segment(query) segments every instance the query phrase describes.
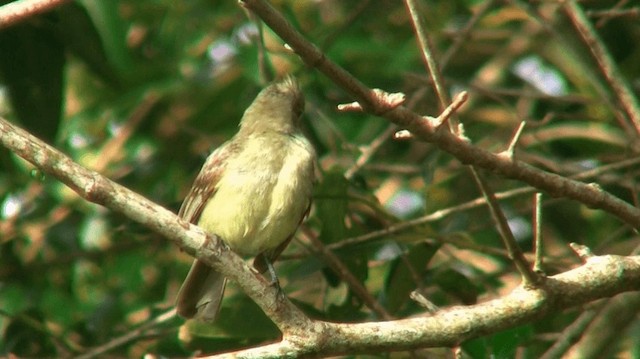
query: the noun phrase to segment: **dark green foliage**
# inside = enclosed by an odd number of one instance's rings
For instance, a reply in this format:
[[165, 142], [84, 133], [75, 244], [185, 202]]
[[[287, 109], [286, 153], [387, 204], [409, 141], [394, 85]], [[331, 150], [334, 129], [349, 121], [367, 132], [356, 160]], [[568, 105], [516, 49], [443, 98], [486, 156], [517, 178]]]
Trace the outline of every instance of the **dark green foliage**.
[[[255, 27], [235, 1], [110, 0], [72, 2], [0, 32], [0, 114], [66, 152], [74, 160], [176, 212], [207, 154], [234, 134], [244, 110], [267, 80], [260, 73]], [[264, 32], [269, 67], [280, 76], [290, 72], [299, 78], [306, 96], [305, 131], [319, 153], [320, 175], [309, 220], [276, 265], [284, 291], [309, 317], [337, 322], [361, 322], [381, 319], [306, 238], [316, 235], [392, 317], [402, 318], [422, 314], [426, 310], [408, 297], [414, 289], [438, 306], [467, 305], [498, 298], [520, 284], [485, 205], [454, 209], [481, 196], [467, 168], [447, 153], [417, 140], [397, 141], [389, 138], [349, 180], [343, 175], [388, 127], [388, 121], [370, 114], [336, 111], [336, 105], [354, 101], [347, 93], [284, 48], [280, 39], [265, 27]], [[171, 243], [122, 216], [82, 200], [69, 189], [0, 148], [0, 356], [53, 357], [78, 355], [129, 333], [170, 309], [192, 260]], [[515, 157], [544, 170], [566, 176], [637, 157], [637, 138], [616, 102], [613, 91], [554, 2], [494, 2], [467, 34], [462, 31], [485, 1], [421, 1], [428, 32], [438, 61], [456, 44], [458, 36], [468, 36], [441, 68], [449, 91], [469, 90], [471, 100], [456, 114], [472, 144], [498, 152], [506, 149], [519, 122], [527, 120]], [[403, 2], [386, 1], [274, 1], [274, 6], [331, 58], [370, 87], [407, 94], [406, 106], [423, 115], [436, 116], [441, 111]], [[147, 354], [172, 357], [237, 349], [277, 340], [281, 333], [251, 300], [230, 283], [218, 322], [212, 327], [175, 319], [154, 325], [107, 353], [116, 357], [141, 357]], [[544, 196], [545, 269], [551, 275], [580, 264], [567, 246], [571, 241], [586, 244], [599, 254], [630, 254], [638, 245], [638, 236], [613, 216], [564, 199]], [[582, 312], [579, 308], [461, 344], [468, 357], [533, 358], [542, 355]], [[640, 24], [634, 16], [613, 17], [597, 28], [629, 83], [635, 86], [640, 75]], [[531, 193], [500, 199], [521, 248], [530, 254], [533, 250]], [[630, 164], [586, 178], [629, 203], [637, 203], [638, 164]], [[514, 63], [533, 57], [563, 85], [563, 95], [544, 95], [530, 80], [514, 73]], [[619, 329], [616, 357], [637, 355], [638, 325]], [[519, 189], [527, 185], [484, 172], [496, 193]], [[615, 3], [579, 2], [587, 10], [610, 9]], [[409, 223], [424, 216], [453, 209], [440, 217]]]

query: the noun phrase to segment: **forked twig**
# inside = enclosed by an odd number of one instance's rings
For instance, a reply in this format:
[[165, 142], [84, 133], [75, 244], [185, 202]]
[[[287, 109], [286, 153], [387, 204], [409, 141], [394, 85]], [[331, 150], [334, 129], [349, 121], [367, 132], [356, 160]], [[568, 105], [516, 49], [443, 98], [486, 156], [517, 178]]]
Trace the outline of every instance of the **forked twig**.
[[517, 244], [515, 237], [510, 229], [505, 216], [500, 207], [495, 195], [486, 182], [476, 170], [472, 168], [472, 173], [478, 185], [486, 199], [492, 216], [500, 234], [509, 255], [522, 277], [524, 287], [534, 287], [540, 283], [540, 276], [531, 269], [519, 246]]

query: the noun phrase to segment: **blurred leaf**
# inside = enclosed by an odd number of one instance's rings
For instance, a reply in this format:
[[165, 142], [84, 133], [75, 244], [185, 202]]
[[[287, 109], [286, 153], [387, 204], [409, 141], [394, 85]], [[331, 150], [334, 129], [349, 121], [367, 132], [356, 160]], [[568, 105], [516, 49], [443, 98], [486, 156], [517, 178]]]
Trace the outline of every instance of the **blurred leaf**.
[[[0, 32], [0, 116], [11, 116], [50, 141], [57, 139], [60, 149], [89, 168], [100, 162], [103, 174], [176, 212], [208, 152], [235, 134], [239, 120], [261, 87], [257, 47], [247, 36], [251, 29], [245, 12], [233, 1], [79, 0]], [[304, 66], [297, 55], [282, 48], [283, 41], [268, 28], [265, 35], [266, 57], [277, 71], [296, 74], [306, 95], [305, 130], [316, 147], [323, 177], [314, 194], [314, 208], [304, 229], [329, 246], [367, 234], [369, 239], [335, 249], [334, 253], [368, 291], [398, 317], [424, 314], [424, 309], [406, 298], [421, 283], [427, 298], [442, 307], [495, 299], [514, 284], [514, 269], [484, 205], [467, 206], [480, 196], [465, 166], [448, 153], [420, 140], [385, 141], [350, 181], [342, 174], [389, 124], [384, 118], [360, 112], [336, 111], [336, 105], [356, 100], [315, 68]], [[517, 159], [565, 177], [591, 169], [599, 174], [589, 179], [627, 203], [637, 203], [638, 164], [621, 168], [618, 163], [637, 157], [636, 131], [617, 105], [616, 93], [559, 7], [542, 2], [490, 2], [477, 0], [423, 1], [421, 6], [436, 61], [450, 55], [448, 63], [439, 63], [448, 92], [469, 91], [469, 100], [455, 113], [472, 144], [496, 153], [505, 149], [521, 121], [528, 121], [515, 152]], [[153, 318], [172, 303], [191, 261], [172, 243], [153, 234], [141, 224], [80, 199], [76, 193], [4, 150], [0, 150], [0, 207], [0, 246], [0, 307], [9, 314], [0, 317], [2, 355], [22, 353], [33, 356], [62, 356], [67, 339], [87, 348], [105, 344]], [[404, 3], [386, 1], [287, 1], [274, 1], [276, 8], [334, 61], [371, 88], [407, 94], [404, 106], [421, 115], [436, 115], [441, 111]], [[177, 327], [178, 318], [104, 354], [113, 357], [193, 357], [194, 351], [217, 352], [278, 340], [280, 333], [252, 301], [230, 285], [218, 322], [214, 326]], [[545, 242], [545, 269], [549, 275], [580, 265], [566, 244], [572, 240], [591, 246], [596, 254], [630, 254], [640, 243], [638, 235], [606, 211], [588, 209], [575, 201], [544, 197], [542, 224]], [[377, 320], [373, 314], [319, 255], [309, 255], [308, 243], [294, 240], [277, 269], [288, 296], [309, 316], [341, 323]], [[553, 343], [549, 333], [562, 333], [584, 310], [575, 308], [534, 323], [463, 344], [470, 357], [538, 357]], [[633, 85], [638, 73], [640, 23], [631, 16], [612, 16], [613, 2], [580, 2], [621, 71], [621, 80]], [[386, 209], [400, 190], [426, 198], [425, 212], [429, 221], [394, 218]], [[536, 57], [554, 81], [562, 78], [566, 95], [544, 94], [546, 71], [534, 71], [542, 82], [531, 82], [528, 74], [515, 74], [515, 63]], [[499, 198], [509, 218], [529, 230], [532, 208], [530, 195]], [[639, 329], [612, 328], [620, 337], [610, 347], [621, 348], [620, 357], [633, 357]], [[499, 193], [521, 188], [523, 183], [492, 175], [492, 185]], [[33, 307], [34, 326], [13, 316]], [[531, 244], [526, 230], [520, 230], [524, 250]], [[380, 352], [377, 356], [407, 357], [407, 353]], [[634, 8], [629, 3], [616, 6], [616, 12]]]
[[520, 347], [528, 342], [531, 338], [533, 333], [530, 325], [526, 325], [506, 330], [496, 334], [483, 338], [475, 339], [463, 344], [463, 350], [473, 358], [483, 357], [502, 358], [514, 358], [518, 356], [517, 352]]
[[8, 88], [12, 106], [22, 124], [34, 134], [50, 143], [54, 141], [61, 117], [63, 89], [64, 46], [55, 35], [54, 29], [58, 20], [57, 15], [52, 13], [39, 16], [31, 21], [11, 27], [0, 32], [0, 79]]
[[320, 240], [326, 244], [336, 242], [346, 237], [347, 233], [347, 229], [345, 223], [347, 217], [348, 205], [348, 194], [347, 196], [348, 183], [341, 171], [337, 170], [332, 170], [324, 174], [323, 180], [316, 188], [314, 199], [316, 211], [321, 222]]
[[279, 333], [276, 326], [272, 322], [252, 300], [242, 293], [239, 293], [227, 299], [222, 309], [223, 313], [219, 316], [219, 320], [215, 325], [220, 327], [228, 336], [248, 339], [261, 340], [277, 337]]
[[327, 319], [331, 321], [350, 322], [358, 322], [363, 321], [369, 318], [369, 314], [361, 310], [362, 304], [355, 297], [351, 296], [340, 305], [335, 305], [333, 304], [328, 307], [326, 313]]
[[3, 339], [0, 345], [0, 353], [6, 354], [9, 353], [22, 357], [53, 357], [57, 356], [57, 351], [51, 336], [47, 332], [42, 313], [35, 309], [31, 309], [14, 316], [12, 320], [4, 331]]
[[461, 273], [453, 269], [446, 269], [442, 270], [436, 270], [432, 279], [433, 283], [450, 295], [452, 295], [463, 303], [469, 305], [477, 303], [479, 291], [475, 284], [467, 277]]
[[[120, 13], [120, 6], [119, 2], [109, 1], [85, 0], [78, 1], [83, 5], [92, 21], [93, 26], [88, 25], [86, 20], [70, 21], [65, 25], [66, 29], [77, 28], [95, 28], [100, 37], [101, 42], [104, 46], [104, 50], [99, 50], [100, 55], [96, 54], [92, 55], [84, 53], [89, 51], [75, 49], [78, 53], [82, 52], [82, 58], [92, 58], [88, 62], [93, 67], [95, 66], [102, 75], [103, 69], [101, 55], [104, 52], [109, 60], [121, 75], [125, 78], [134, 74], [133, 64], [127, 47], [126, 34], [128, 25], [124, 20]], [[74, 40], [79, 42], [86, 43], [96, 36], [91, 29], [90, 33], [82, 36], [74, 36]], [[69, 13], [76, 12], [80, 12], [80, 10], [70, 10]]]
[[409, 300], [410, 293], [420, 287], [422, 283], [416, 283], [415, 280], [422, 280], [422, 276], [428, 264], [440, 247], [440, 245], [433, 245], [423, 242], [411, 247], [408, 252], [393, 261], [385, 282], [385, 289], [386, 307], [391, 314], [396, 313], [401, 307], [405, 303]]
[[213, 350], [217, 351], [235, 347], [252, 345], [269, 340], [276, 340], [280, 335], [278, 329], [266, 316], [256, 304], [244, 294], [239, 293], [235, 295], [226, 297], [215, 324], [198, 322], [191, 320], [187, 321], [182, 329], [187, 332], [181, 334], [186, 348], [197, 349], [205, 352]]
[[95, 74], [99, 76], [107, 83], [114, 85], [119, 85], [119, 79], [110, 64], [101, 39], [93, 23], [86, 10], [81, 6], [74, 2], [72, 2], [57, 9], [60, 19], [58, 26], [61, 41], [71, 53], [77, 56], [89, 66]]

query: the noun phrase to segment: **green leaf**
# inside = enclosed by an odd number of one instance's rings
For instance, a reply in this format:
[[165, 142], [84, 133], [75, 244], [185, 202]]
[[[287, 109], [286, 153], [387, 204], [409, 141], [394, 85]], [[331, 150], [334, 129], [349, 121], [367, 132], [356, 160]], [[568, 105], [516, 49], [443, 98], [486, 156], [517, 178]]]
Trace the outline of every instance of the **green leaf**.
[[277, 328], [254, 302], [244, 294], [239, 294], [226, 296], [218, 317], [213, 324], [190, 320], [185, 323], [181, 337], [186, 347], [193, 350], [197, 349], [205, 352], [214, 350], [218, 351], [240, 346], [247, 346], [268, 340], [275, 340], [281, 335]]
[[348, 183], [341, 170], [334, 170], [325, 173], [323, 180], [316, 189], [315, 204], [318, 217], [321, 221], [321, 225], [320, 238], [323, 243], [334, 243], [347, 237], [347, 229], [345, 224], [348, 208], [348, 199], [347, 195]]
[[496, 358], [513, 358], [518, 357], [516, 352], [519, 347], [531, 340], [533, 332], [531, 325], [525, 325], [496, 333], [488, 337], [479, 338], [468, 342], [463, 345], [463, 349], [473, 358], [487, 357]]
[[[127, 28], [131, 25], [124, 21], [119, 11], [120, 3], [113, 1], [80, 0], [80, 2], [84, 7], [91, 18], [96, 30], [100, 34], [106, 55], [117, 71], [125, 76], [132, 75], [134, 70], [132, 60], [127, 47], [126, 36]], [[84, 19], [76, 24], [69, 24], [70, 27], [83, 26]], [[93, 37], [93, 34], [86, 37]], [[83, 42], [88, 39], [82, 39]]]
[[12, 107], [21, 123], [31, 132], [50, 143], [54, 141], [61, 118], [63, 92], [62, 88], [63, 84], [62, 78], [65, 61], [63, 45], [55, 35], [54, 31], [57, 15], [49, 13], [39, 17], [29, 22], [11, 27], [0, 32], [0, 79], [8, 87]]
[[102, 78], [106, 82], [112, 85], [117, 85], [119, 80], [114, 70], [109, 62], [102, 40], [86, 9], [76, 3], [70, 3], [58, 9], [60, 18], [59, 27], [59, 35], [61, 40], [67, 49], [86, 63], [93, 72]]
[[36, 309], [32, 309], [21, 313], [13, 317], [10, 323], [4, 331], [3, 339], [0, 343], [0, 352], [7, 353], [21, 357], [55, 357], [57, 352], [51, 336], [46, 327], [42, 312]]
[[401, 256], [393, 261], [385, 282], [385, 290], [386, 306], [390, 313], [396, 313], [408, 299], [411, 292], [419, 287], [420, 283], [416, 283], [416, 274], [421, 281], [426, 267], [440, 247], [440, 245], [433, 245], [423, 242], [412, 246], [407, 254]]
[[457, 298], [465, 304], [476, 304], [479, 291], [475, 284], [466, 276], [456, 270], [451, 268], [449, 268], [442, 270], [437, 270], [432, 280], [444, 291]]

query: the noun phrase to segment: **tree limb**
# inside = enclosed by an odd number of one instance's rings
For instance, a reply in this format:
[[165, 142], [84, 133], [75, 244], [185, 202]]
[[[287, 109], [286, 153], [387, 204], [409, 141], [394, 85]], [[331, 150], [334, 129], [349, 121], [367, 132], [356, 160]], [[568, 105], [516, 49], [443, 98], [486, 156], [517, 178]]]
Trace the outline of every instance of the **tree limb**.
[[10, 150], [66, 184], [87, 200], [104, 206], [148, 227], [171, 240], [188, 253], [202, 260], [233, 280], [252, 298], [279, 327], [284, 334], [281, 342], [229, 354], [240, 357], [324, 356], [348, 353], [366, 353], [431, 347], [454, 346], [463, 341], [526, 323], [548, 314], [627, 291], [640, 289], [640, 256], [596, 256], [587, 258], [585, 265], [549, 278], [539, 287], [534, 289], [518, 288], [505, 297], [472, 306], [448, 308], [430, 316], [391, 321], [353, 324], [331, 323], [310, 319], [286, 299], [279, 300], [275, 289], [260, 276], [252, 272], [247, 265], [215, 236], [208, 236], [199, 228], [184, 221], [169, 211], [139, 195], [73, 162], [70, 158], [17, 127], [0, 118], [0, 142]]
[[265, 0], [242, 0], [241, 4], [256, 14], [296, 52], [306, 64], [316, 68], [354, 97], [365, 111], [383, 117], [409, 131], [421, 140], [433, 143], [443, 150], [456, 157], [461, 163], [487, 169], [509, 178], [519, 180], [546, 192], [553, 197], [567, 197], [578, 201], [592, 208], [597, 208], [613, 214], [635, 228], [640, 228], [640, 210], [596, 186], [576, 181], [536, 168], [525, 163], [494, 153], [473, 145], [466, 138], [460, 137], [448, 131], [440, 130], [422, 116], [402, 106], [393, 107], [383, 101], [377, 92], [368, 88], [344, 69], [330, 60], [314, 45], [307, 40], [279, 13]]

